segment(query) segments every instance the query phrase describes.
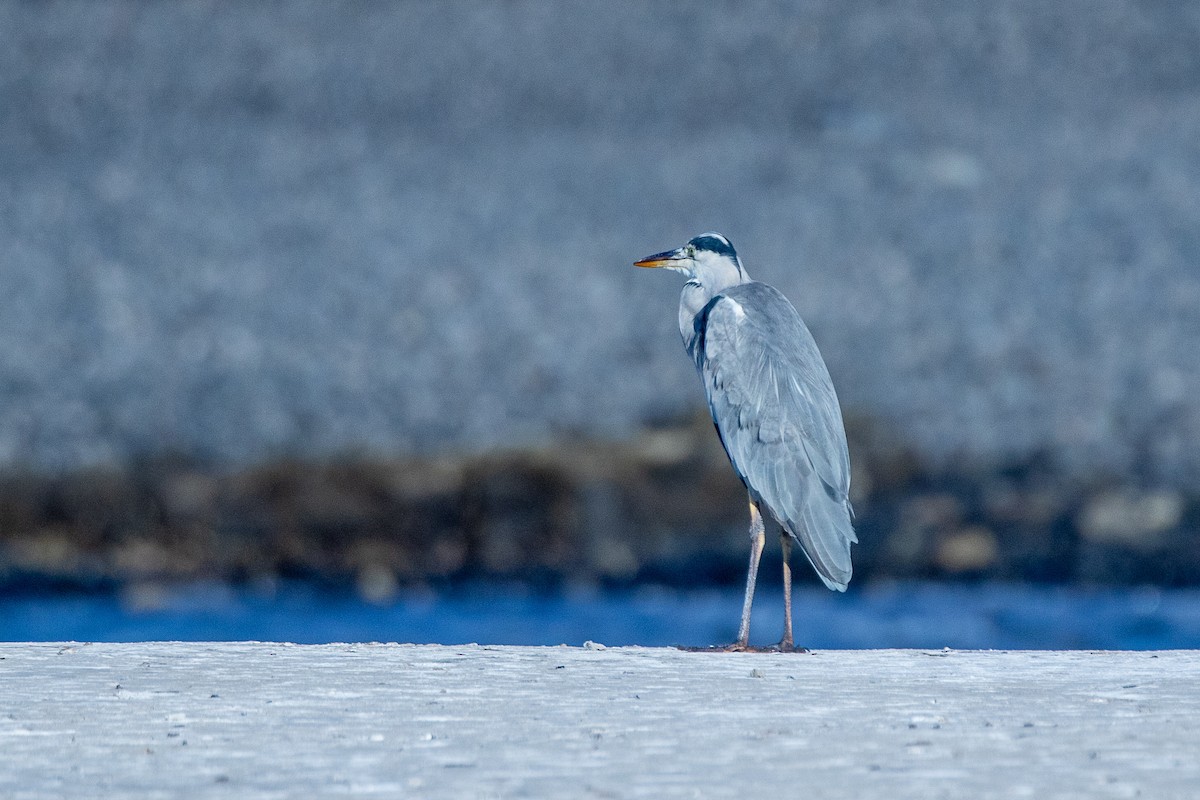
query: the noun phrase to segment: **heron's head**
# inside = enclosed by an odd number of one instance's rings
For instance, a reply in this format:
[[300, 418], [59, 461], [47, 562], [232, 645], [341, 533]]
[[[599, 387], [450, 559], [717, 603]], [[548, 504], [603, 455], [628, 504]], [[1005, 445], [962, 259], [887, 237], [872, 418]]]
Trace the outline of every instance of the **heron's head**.
[[687, 276], [690, 281], [696, 281], [713, 291], [719, 291], [729, 286], [739, 284], [749, 280], [730, 241], [720, 233], [708, 232], [692, 238], [682, 247], [650, 256], [635, 262], [635, 266], [650, 268], [664, 268], [679, 272]]

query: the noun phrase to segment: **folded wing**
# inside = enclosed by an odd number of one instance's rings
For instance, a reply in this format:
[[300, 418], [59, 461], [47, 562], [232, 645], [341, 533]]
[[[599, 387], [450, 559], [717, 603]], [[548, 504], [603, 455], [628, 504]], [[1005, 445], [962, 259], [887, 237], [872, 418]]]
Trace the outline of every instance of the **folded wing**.
[[850, 548], [857, 540], [851, 522], [849, 457], [840, 409], [830, 376], [811, 335], [793, 306], [780, 292], [765, 284], [753, 282], [734, 287], [715, 297], [696, 318], [697, 332], [690, 349], [703, 381], [713, 419], [732, 464], [752, 494], [797, 541], [823, 581], [830, 589], [844, 590], [852, 574]]

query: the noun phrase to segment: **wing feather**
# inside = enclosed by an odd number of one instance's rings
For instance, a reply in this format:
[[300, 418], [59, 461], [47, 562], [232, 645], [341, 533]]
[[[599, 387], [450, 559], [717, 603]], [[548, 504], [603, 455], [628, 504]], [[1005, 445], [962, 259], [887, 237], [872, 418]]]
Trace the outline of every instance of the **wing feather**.
[[849, 499], [850, 467], [842, 417], [832, 382], [812, 336], [788, 299], [767, 284], [753, 282], [733, 287], [711, 301], [697, 320], [698, 332], [692, 354], [702, 379], [712, 415], [733, 466], [753, 495], [799, 544], [823, 581], [832, 589], [844, 590], [852, 572], [850, 546], [858, 540], [852, 528]]

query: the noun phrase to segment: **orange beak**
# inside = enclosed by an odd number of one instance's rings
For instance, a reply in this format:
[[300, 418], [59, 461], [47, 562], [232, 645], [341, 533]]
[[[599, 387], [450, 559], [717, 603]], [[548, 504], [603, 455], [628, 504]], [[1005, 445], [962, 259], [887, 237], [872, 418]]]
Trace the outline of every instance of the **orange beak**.
[[634, 266], [646, 268], [657, 268], [669, 266], [673, 263], [686, 260], [682, 247], [671, 251], [667, 251], [650, 256], [634, 262]]

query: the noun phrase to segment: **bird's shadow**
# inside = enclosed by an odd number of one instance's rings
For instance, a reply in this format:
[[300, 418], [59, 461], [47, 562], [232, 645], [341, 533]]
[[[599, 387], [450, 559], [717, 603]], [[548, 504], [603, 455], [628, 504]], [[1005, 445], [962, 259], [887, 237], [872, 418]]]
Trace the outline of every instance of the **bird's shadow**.
[[807, 648], [791, 645], [777, 644], [766, 646], [741, 645], [733, 644], [721, 646], [687, 646], [680, 645], [676, 648], [684, 652], [699, 653], [787, 653], [806, 654], [810, 652]]

